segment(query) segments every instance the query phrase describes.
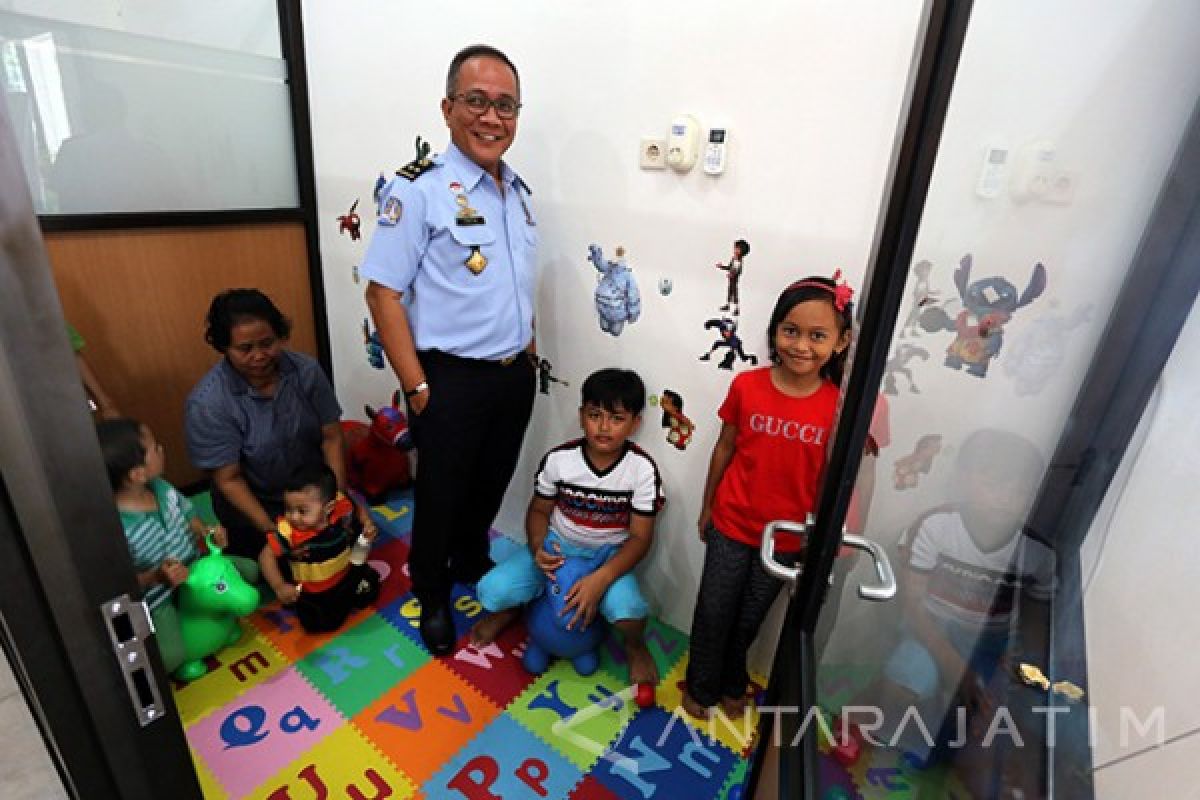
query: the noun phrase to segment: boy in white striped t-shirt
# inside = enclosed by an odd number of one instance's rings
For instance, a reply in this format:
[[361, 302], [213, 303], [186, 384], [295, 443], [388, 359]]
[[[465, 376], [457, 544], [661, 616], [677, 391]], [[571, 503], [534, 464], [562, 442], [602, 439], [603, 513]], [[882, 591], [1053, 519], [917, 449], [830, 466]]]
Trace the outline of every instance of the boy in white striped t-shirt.
[[[103, 421], [97, 425], [97, 432], [115, 501], [146, 604], [150, 608], [165, 669], [171, 673], [183, 663], [184, 652], [174, 600], [174, 589], [187, 579], [189, 565], [207, 549], [204, 541], [207, 530], [188, 499], [161, 477], [164, 464], [164, 451], [148, 427], [130, 418]], [[227, 555], [245, 580], [251, 583], [258, 581], [259, 569], [253, 560]], [[212, 532], [215, 544], [223, 548], [227, 543], [226, 531], [218, 525]]]

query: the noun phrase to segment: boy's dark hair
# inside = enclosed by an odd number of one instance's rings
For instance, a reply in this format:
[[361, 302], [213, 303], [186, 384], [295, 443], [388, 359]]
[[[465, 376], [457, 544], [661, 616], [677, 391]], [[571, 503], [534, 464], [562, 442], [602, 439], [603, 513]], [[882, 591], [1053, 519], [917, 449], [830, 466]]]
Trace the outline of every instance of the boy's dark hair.
[[223, 354], [230, 347], [232, 326], [247, 320], [261, 320], [266, 322], [278, 338], [286, 340], [290, 335], [291, 323], [264, 293], [254, 288], [227, 289], [213, 298], [206, 316], [205, 341], [218, 352]]
[[283, 492], [296, 492], [303, 491], [311, 487], [317, 488], [322, 502], [327, 503], [335, 499], [338, 491], [336, 477], [332, 470], [323, 462], [306, 462], [292, 471], [284, 483]]
[[[819, 300], [829, 304], [837, 317], [839, 335], [852, 328], [853, 303], [847, 301], [842, 311], [837, 311], [834, 301], [837, 284], [832, 279], [821, 276], [811, 276], [795, 282], [782, 291], [773, 310], [767, 330], [767, 341], [770, 361], [774, 364], [781, 363], [774, 341], [775, 333], [788, 314], [800, 303], [812, 300]], [[820, 375], [837, 386], [841, 385], [849, 348], [845, 348], [839, 353], [834, 353], [820, 371]]]
[[750, 252], [750, 245], [746, 240], [742, 239], [735, 240], [734, 246], [739, 250], [741, 257], [747, 256]]
[[457, 81], [462, 65], [468, 60], [475, 57], [489, 57], [501, 61], [513, 72], [517, 94], [516, 100], [520, 100], [520, 77], [517, 69], [510, 59], [500, 50], [492, 46], [484, 44], [477, 44], [463, 48], [453, 58], [447, 71], [446, 88], [446, 98], [452, 98], [457, 90]]
[[111, 488], [115, 491], [123, 486], [130, 471], [145, 464], [146, 452], [141, 439], [141, 423], [128, 417], [97, 422], [96, 430]]
[[643, 382], [635, 371], [617, 368], [606, 368], [592, 373], [584, 382], [581, 390], [583, 407], [592, 404], [601, 407], [610, 412], [621, 410], [637, 415], [641, 413], [645, 406], [645, 390]]
[[[684, 402], [682, 396], [678, 393], [669, 389], [662, 390], [662, 397], [670, 400], [678, 412], [682, 413]], [[661, 427], [670, 427], [671, 417], [665, 409], [662, 414]]]

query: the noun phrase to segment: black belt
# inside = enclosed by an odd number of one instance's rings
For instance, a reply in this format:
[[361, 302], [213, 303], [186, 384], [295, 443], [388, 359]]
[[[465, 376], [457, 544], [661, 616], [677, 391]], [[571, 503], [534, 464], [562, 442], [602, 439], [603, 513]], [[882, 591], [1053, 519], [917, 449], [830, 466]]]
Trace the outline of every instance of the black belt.
[[526, 351], [500, 359], [480, 359], [461, 356], [434, 349], [417, 351], [420, 360], [435, 363], [450, 364], [464, 366], [487, 367], [507, 367], [519, 362]]

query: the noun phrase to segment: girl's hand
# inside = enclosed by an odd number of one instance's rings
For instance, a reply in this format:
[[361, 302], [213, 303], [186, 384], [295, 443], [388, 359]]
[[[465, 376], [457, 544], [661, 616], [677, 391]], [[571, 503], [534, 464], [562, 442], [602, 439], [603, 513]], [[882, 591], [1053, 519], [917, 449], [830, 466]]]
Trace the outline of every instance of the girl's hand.
[[538, 568], [544, 573], [548, 580], [556, 581], [556, 571], [561, 567], [565, 560], [561, 553], [561, 549], [556, 541], [554, 544], [555, 553], [548, 552], [543, 548], [539, 548], [535, 555], [535, 562]]
[[173, 588], [177, 587], [187, 580], [188, 574], [188, 567], [177, 559], [169, 558], [164, 560], [160, 566], [161, 582]]
[[708, 527], [711, 523], [711, 507], [705, 506], [701, 511], [698, 521], [698, 535], [701, 542], [706, 541]]

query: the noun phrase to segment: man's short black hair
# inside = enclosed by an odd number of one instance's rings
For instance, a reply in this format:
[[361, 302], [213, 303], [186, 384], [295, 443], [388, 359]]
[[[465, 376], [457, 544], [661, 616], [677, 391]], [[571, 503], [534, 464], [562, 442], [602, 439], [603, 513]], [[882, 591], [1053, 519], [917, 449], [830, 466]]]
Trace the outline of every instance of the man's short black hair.
[[511, 60], [500, 50], [492, 46], [484, 44], [477, 44], [463, 48], [453, 58], [447, 71], [446, 90], [446, 98], [453, 97], [456, 92], [458, 76], [462, 66], [467, 60], [477, 57], [489, 57], [501, 61], [513, 72], [517, 94], [516, 100], [520, 100], [520, 78], [517, 69]]
[[111, 487], [115, 491], [123, 486], [130, 471], [144, 464], [147, 454], [141, 438], [141, 423], [129, 417], [102, 421], [97, 424], [96, 429]]
[[311, 487], [317, 487], [322, 502], [327, 503], [334, 500], [337, 495], [337, 480], [335, 474], [324, 462], [313, 462], [305, 463], [293, 470], [288, 477], [283, 486], [283, 492], [296, 492], [303, 491]]
[[637, 415], [641, 413], [645, 406], [645, 390], [643, 382], [636, 372], [627, 369], [613, 368], [606, 368], [593, 373], [584, 381], [582, 388], [582, 406], [593, 405], [599, 406], [610, 412], [621, 410]]

